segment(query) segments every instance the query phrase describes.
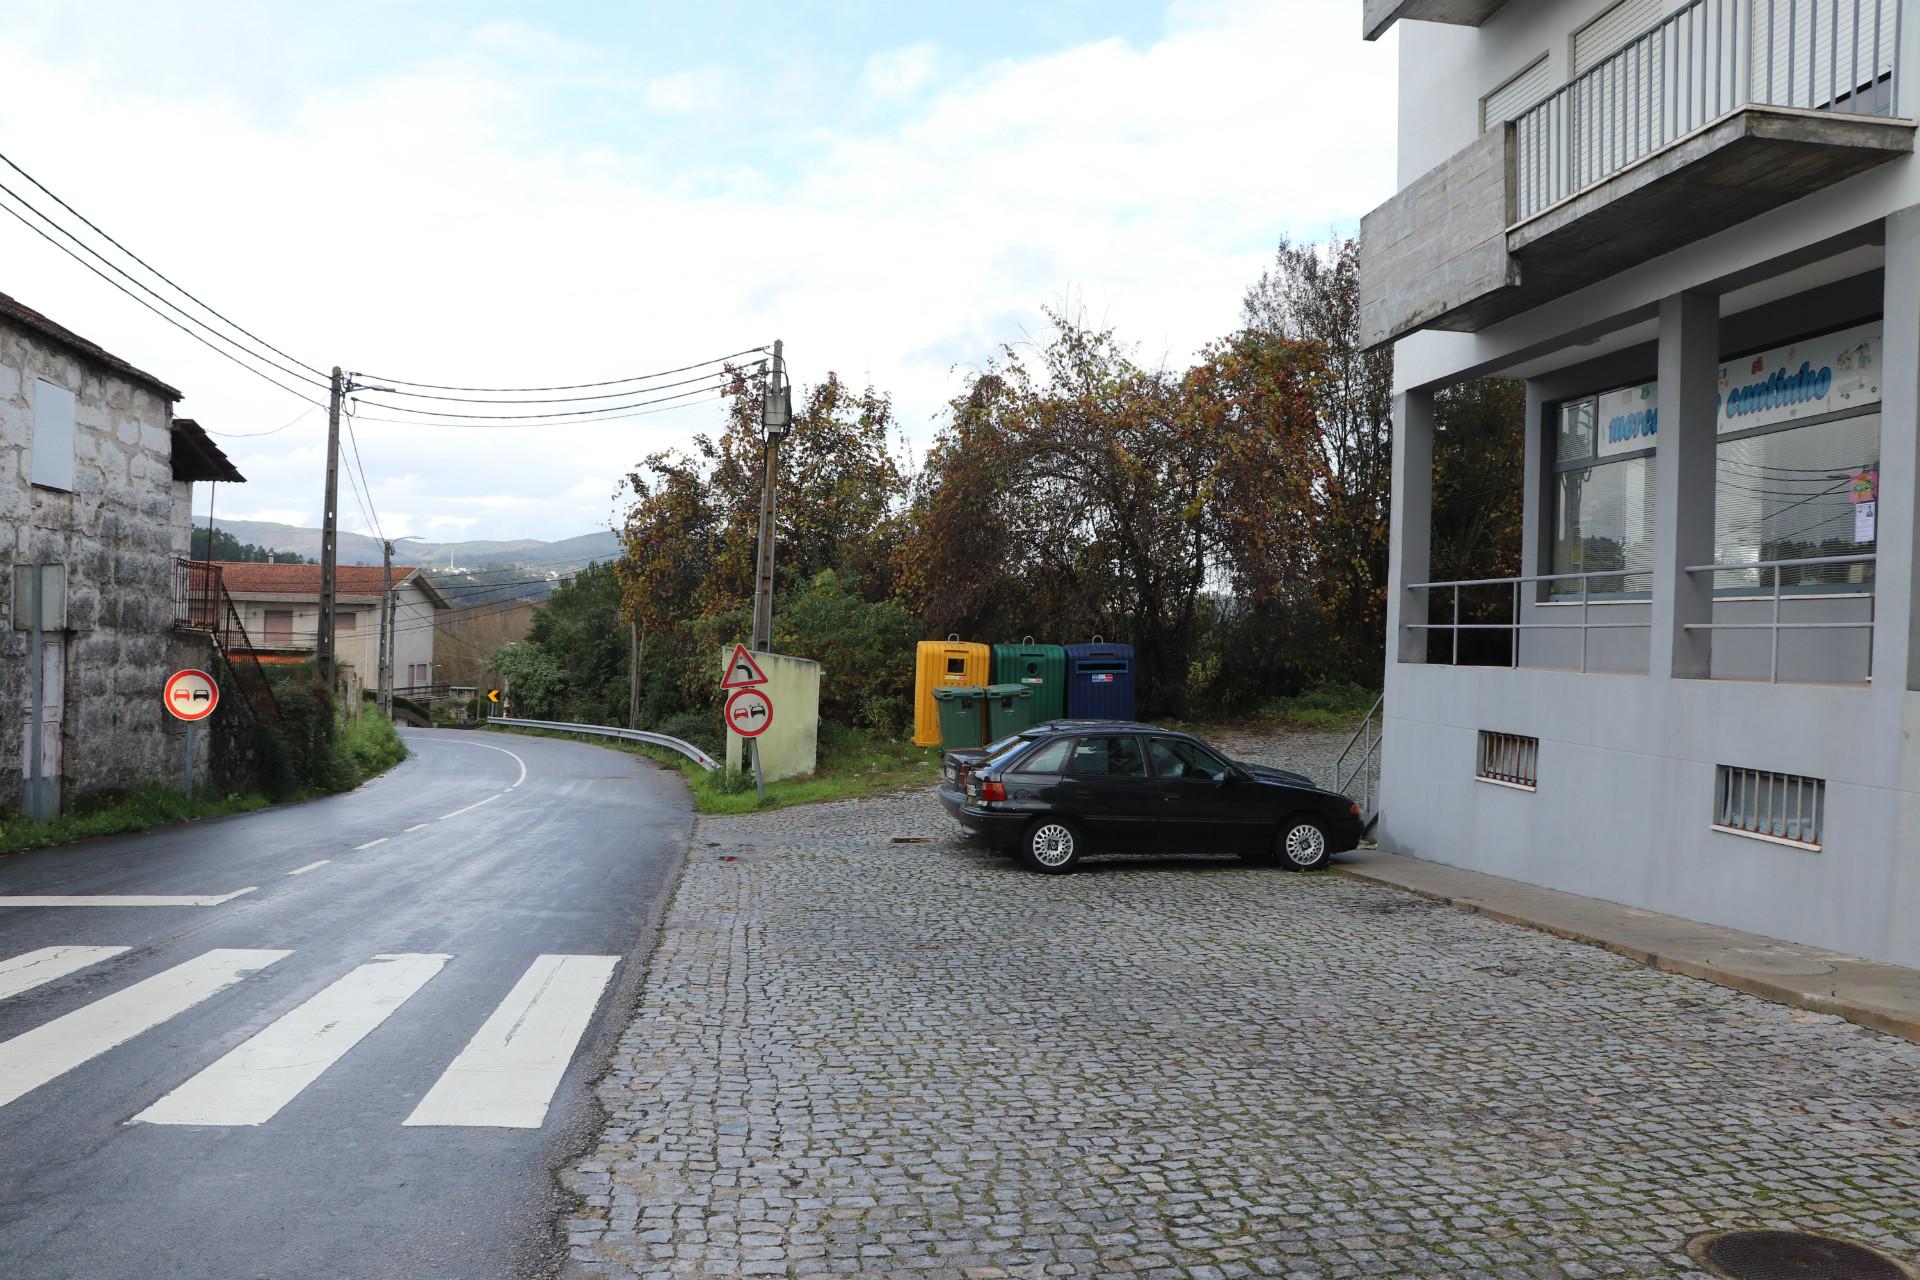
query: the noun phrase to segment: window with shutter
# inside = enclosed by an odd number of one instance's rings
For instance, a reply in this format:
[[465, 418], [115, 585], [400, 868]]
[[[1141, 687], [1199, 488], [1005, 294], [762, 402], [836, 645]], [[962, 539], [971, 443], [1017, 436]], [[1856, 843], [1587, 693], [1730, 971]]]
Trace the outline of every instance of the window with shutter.
[[74, 450], [75, 415], [75, 397], [65, 387], [43, 380], [36, 380], [33, 421], [33, 433], [30, 445], [31, 485], [71, 492], [74, 486], [75, 455]]
[[1621, 0], [1575, 34], [1573, 45], [1573, 75], [1578, 77], [1660, 21], [1663, 6], [1661, 0]]
[[1553, 88], [1547, 56], [1543, 54], [1528, 67], [1483, 98], [1481, 126], [1483, 130], [1514, 119], [1546, 97]]

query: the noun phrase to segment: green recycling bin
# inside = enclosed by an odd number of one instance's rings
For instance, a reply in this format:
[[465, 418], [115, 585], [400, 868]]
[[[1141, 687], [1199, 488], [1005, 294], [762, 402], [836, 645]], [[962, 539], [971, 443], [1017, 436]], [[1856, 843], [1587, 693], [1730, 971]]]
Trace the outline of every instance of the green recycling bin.
[[977, 747], [986, 745], [986, 690], [978, 686], [952, 686], [933, 690], [932, 695], [936, 702], [942, 747], [949, 749]]
[[995, 644], [992, 657], [992, 684], [1020, 683], [1033, 689], [1033, 724], [1064, 718], [1067, 668], [1065, 650], [1062, 646], [1035, 644], [1029, 636], [1021, 644]]
[[1036, 691], [1029, 685], [1018, 683], [988, 685], [986, 696], [989, 741], [997, 741], [1017, 733], [1038, 723]]

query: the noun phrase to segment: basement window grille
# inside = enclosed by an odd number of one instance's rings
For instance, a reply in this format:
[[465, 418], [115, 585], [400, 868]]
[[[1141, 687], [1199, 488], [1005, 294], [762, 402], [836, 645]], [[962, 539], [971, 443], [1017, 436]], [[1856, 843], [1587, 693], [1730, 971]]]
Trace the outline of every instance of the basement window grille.
[[1823, 779], [1757, 769], [1722, 765], [1717, 767], [1714, 829], [1818, 850], [1822, 846], [1826, 786]]
[[1477, 780], [1533, 791], [1537, 789], [1537, 771], [1539, 742], [1536, 737], [1482, 730], [1479, 734]]

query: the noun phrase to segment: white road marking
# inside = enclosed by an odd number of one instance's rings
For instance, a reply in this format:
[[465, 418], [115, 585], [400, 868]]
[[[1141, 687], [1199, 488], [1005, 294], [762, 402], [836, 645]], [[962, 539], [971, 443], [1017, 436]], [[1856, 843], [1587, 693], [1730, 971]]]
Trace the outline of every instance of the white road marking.
[[618, 956], [544, 955], [539, 956], [406, 1120], [406, 1126], [444, 1126], [538, 1128], [544, 1123], [549, 1105], [618, 961]]
[[294, 869], [286, 873], [289, 876], [298, 876], [314, 870], [329, 864], [330, 859], [321, 859], [300, 868]]
[[404, 829], [403, 833], [411, 833], [423, 829], [430, 824], [423, 822]]
[[463, 814], [501, 797], [506, 792], [500, 792], [441, 816], [439, 820], [443, 821]]
[[121, 895], [30, 895], [0, 896], [0, 907], [214, 907], [255, 891], [258, 886], [251, 886], [218, 896], [125, 894]]
[[365, 850], [386, 842], [391, 837], [382, 837], [367, 842], [355, 848], [355, 851]]
[[0, 962], [0, 999], [8, 998], [126, 952], [130, 948], [123, 946], [55, 946], [40, 949]]
[[515, 760], [519, 767], [519, 775], [515, 782], [505, 789], [509, 791], [516, 788], [526, 780], [527, 772], [525, 761], [509, 749], [491, 744], [455, 738], [450, 739], [435, 737], [424, 741], [463, 745], [498, 751], [507, 754]]
[[131, 1119], [130, 1123], [217, 1126], [259, 1125], [272, 1118], [439, 972], [449, 957], [441, 954], [382, 954], [348, 973]]
[[105, 997], [0, 1044], [0, 1107], [211, 997], [248, 974], [265, 968], [292, 953], [281, 950], [214, 949]]

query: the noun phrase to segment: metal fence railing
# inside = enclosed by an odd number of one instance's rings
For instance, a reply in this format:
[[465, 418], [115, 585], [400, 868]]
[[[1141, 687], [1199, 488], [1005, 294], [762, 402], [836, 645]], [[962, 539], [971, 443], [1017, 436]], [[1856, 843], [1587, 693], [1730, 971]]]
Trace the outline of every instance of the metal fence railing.
[[[1519, 667], [1520, 633], [1530, 630], [1580, 632], [1579, 671], [1588, 670], [1588, 633], [1598, 630], [1651, 630], [1648, 620], [1594, 621], [1591, 615], [1591, 584], [1596, 580], [1651, 579], [1649, 570], [1615, 569], [1580, 573], [1551, 574], [1410, 584], [1407, 590], [1425, 592], [1445, 591], [1451, 593], [1451, 620], [1447, 622], [1407, 623], [1408, 630], [1448, 633], [1451, 637], [1451, 665], [1460, 665], [1460, 642], [1462, 633], [1485, 632], [1506, 632], [1512, 637], [1509, 666]], [[1578, 582], [1581, 597], [1564, 603], [1580, 605], [1578, 622], [1523, 622], [1523, 589], [1527, 584], [1544, 583], [1558, 590], [1558, 584]], [[1511, 621], [1462, 622], [1462, 593], [1473, 589], [1499, 588], [1511, 590]]]
[[1889, 116], [1898, 100], [1899, 48], [1905, 0], [1695, 0], [1581, 74], [1514, 120], [1514, 219], [1520, 222], [1610, 177], [1718, 119], [1749, 104]]
[[609, 737], [641, 742], [675, 751], [693, 760], [710, 772], [719, 768], [719, 762], [695, 745], [669, 735], [616, 727], [502, 717], [490, 717], [480, 722], [485, 725], [541, 729], [592, 736]]
[[1771, 602], [1771, 615], [1768, 620], [1755, 622], [1714, 622], [1685, 624], [1688, 631], [1766, 631], [1770, 633], [1768, 682], [1778, 683], [1780, 639], [1781, 631], [1828, 631], [1865, 630], [1869, 637], [1865, 668], [1858, 681], [1865, 684], [1871, 680], [1872, 669], [1873, 593], [1866, 594], [1869, 617], [1864, 620], [1782, 621], [1782, 570], [1815, 570], [1837, 567], [1874, 564], [1878, 557], [1872, 553], [1738, 562], [1687, 567], [1686, 573], [1716, 575], [1747, 571], [1770, 572], [1771, 586], [1767, 594], [1748, 592], [1722, 598]]
[[1378, 815], [1381, 760], [1380, 755], [1384, 726], [1383, 710], [1384, 692], [1372, 705], [1334, 764], [1332, 790], [1355, 797], [1360, 804], [1364, 822], [1370, 828]]

